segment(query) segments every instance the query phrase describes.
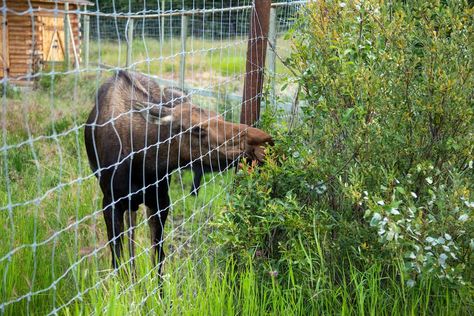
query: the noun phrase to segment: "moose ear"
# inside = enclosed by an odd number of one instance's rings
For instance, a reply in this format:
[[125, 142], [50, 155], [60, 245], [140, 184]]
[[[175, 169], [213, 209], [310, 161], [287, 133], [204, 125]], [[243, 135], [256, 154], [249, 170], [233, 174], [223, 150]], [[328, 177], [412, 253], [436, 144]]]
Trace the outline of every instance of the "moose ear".
[[169, 124], [173, 121], [173, 117], [174, 109], [172, 108], [164, 107], [158, 104], [142, 101], [136, 100], [132, 100], [132, 106], [134, 110], [139, 112], [148, 122], [159, 125]]
[[163, 105], [169, 107], [174, 107], [180, 104], [190, 102], [190, 98], [187, 96], [186, 92], [177, 88], [169, 87], [163, 89]]

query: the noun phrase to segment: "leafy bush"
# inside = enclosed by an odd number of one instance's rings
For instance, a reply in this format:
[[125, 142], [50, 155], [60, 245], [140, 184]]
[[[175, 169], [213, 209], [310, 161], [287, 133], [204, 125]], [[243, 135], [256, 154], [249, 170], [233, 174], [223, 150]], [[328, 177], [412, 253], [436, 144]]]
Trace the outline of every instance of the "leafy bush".
[[257, 169], [247, 165], [239, 174], [229, 207], [218, 216], [215, 236], [230, 254], [245, 263], [250, 255], [258, 267], [285, 275], [290, 272], [302, 282], [315, 282], [314, 272], [329, 266], [337, 266], [330, 278], [343, 281], [350, 265], [362, 269], [379, 262], [388, 272], [401, 265], [405, 274], [399, 277], [410, 287], [426, 277], [438, 280], [444, 285], [454, 284], [472, 286], [474, 266], [474, 179], [473, 175], [474, 139], [473, 73], [474, 39], [473, 7], [462, 1], [391, 1], [385, 4], [378, 1], [317, 1], [309, 4], [289, 34], [295, 48], [286, 63], [299, 75], [289, 80], [301, 86], [301, 112], [299, 124], [291, 129], [264, 116], [262, 125], [275, 135], [276, 145], [269, 152], [267, 165]]

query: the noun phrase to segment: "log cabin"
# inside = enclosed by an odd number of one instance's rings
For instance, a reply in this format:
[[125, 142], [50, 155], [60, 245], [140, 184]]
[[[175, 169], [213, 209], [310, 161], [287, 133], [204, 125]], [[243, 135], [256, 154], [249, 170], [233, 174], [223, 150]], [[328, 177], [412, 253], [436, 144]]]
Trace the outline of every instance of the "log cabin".
[[81, 9], [94, 4], [85, 0], [5, 0], [1, 11], [0, 22], [0, 79], [7, 79], [9, 84], [22, 85], [32, 85], [36, 77], [35, 74], [39, 73], [46, 64], [53, 62], [66, 62], [66, 57], [72, 65], [80, 63], [80, 15]]

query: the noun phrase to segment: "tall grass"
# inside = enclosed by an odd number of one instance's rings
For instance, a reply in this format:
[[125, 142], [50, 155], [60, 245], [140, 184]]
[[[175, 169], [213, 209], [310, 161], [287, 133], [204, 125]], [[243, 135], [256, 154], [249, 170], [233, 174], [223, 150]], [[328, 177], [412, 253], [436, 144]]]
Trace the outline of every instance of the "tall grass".
[[[95, 177], [91, 175], [86, 156], [83, 134], [83, 124], [92, 106], [94, 91], [103, 79], [89, 76], [79, 77], [68, 76], [48, 83], [48, 89], [25, 92], [18, 98], [9, 100], [6, 110], [5, 145], [8, 149], [3, 151], [0, 160], [0, 226], [0, 284], [0, 304], [10, 302], [3, 310], [6, 314], [31, 313], [43, 314], [87, 293], [92, 289], [108, 293], [107, 283], [109, 279], [116, 281], [110, 274], [110, 256], [101, 211], [101, 194]], [[214, 208], [219, 207], [226, 201], [226, 193], [221, 188], [228, 187], [232, 173], [207, 175], [198, 198], [189, 196], [192, 177], [190, 171], [174, 172], [170, 193], [173, 205], [170, 219], [167, 223], [165, 247], [171, 256], [166, 269], [181, 271], [185, 259], [193, 255], [199, 257], [200, 251], [206, 252], [207, 224]], [[137, 249], [139, 271], [146, 272], [156, 278], [156, 273], [148, 262], [150, 245], [144, 225], [144, 214], [139, 214]], [[156, 279], [154, 285], [159, 286]]]
[[107, 282], [104, 286], [85, 295], [82, 301], [77, 301], [65, 310], [65, 314], [79, 314], [140, 315], [159, 314], [182, 315], [328, 315], [338, 314], [343, 315], [467, 315], [472, 312], [472, 301], [468, 291], [456, 292], [437, 286], [432, 279], [425, 281], [413, 288], [406, 288], [399, 280], [400, 271], [396, 271], [389, 277], [377, 263], [365, 271], [359, 271], [352, 267], [343, 282], [335, 283], [329, 275], [337, 272], [338, 267], [326, 267], [326, 272], [320, 270], [314, 280], [316, 283], [311, 295], [304, 294], [309, 289], [304, 289], [291, 278], [285, 279], [272, 275], [263, 280], [258, 275], [250, 263], [242, 270], [237, 270], [229, 258], [223, 266], [205, 257], [199, 264], [191, 260], [185, 261], [186, 268], [177, 273], [171, 272], [167, 274], [161, 292], [157, 287], [157, 279], [146, 279], [131, 290], [129, 280], [115, 278]]

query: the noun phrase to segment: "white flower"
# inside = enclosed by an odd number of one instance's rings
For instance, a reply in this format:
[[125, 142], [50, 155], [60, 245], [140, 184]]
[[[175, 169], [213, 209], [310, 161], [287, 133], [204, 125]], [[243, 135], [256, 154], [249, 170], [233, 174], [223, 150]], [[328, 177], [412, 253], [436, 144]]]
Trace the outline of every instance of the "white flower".
[[471, 201], [466, 201], [464, 202], [466, 206], [470, 208], [474, 208], [474, 201], [470, 202]]
[[416, 199], [417, 198], [417, 194], [415, 192], [411, 192], [412, 197]]
[[344, 2], [342, 2], [338, 5], [342, 8], [344, 8], [346, 5], [346, 3]]
[[466, 214], [462, 214], [458, 219], [459, 221], [464, 222], [468, 220], [469, 216]]
[[446, 259], [449, 257], [444, 253], [442, 253], [438, 259], [438, 263], [444, 268], [446, 265]]
[[392, 208], [390, 212], [392, 215], [399, 215], [400, 213], [397, 209], [393, 208]]
[[407, 281], [407, 286], [411, 288], [412, 287], [414, 286], [416, 282], [412, 279], [411, 279]]
[[377, 202], [378, 205], [383, 206], [385, 205], [384, 201], [382, 200], [381, 200]]

